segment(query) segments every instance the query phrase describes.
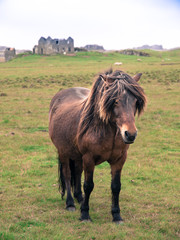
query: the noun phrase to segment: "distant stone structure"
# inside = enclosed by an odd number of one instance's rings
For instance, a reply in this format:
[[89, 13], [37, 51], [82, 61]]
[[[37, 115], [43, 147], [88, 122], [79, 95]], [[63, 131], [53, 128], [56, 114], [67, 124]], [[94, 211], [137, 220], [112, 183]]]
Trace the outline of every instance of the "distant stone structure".
[[0, 62], [6, 62], [10, 60], [16, 56], [16, 52], [15, 48], [4, 47], [0, 47]]
[[65, 39], [53, 39], [50, 37], [47, 38], [41, 37], [38, 42], [38, 45], [35, 45], [33, 49], [33, 52], [34, 54], [47, 55], [61, 54], [72, 53], [74, 52], [74, 41], [70, 36], [67, 40]]
[[160, 51], [164, 50], [162, 45], [153, 45], [151, 46], [147, 45], [143, 45], [143, 46], [135, 48], [135, 49], [140, 50], [147, 49]]
[[92, 45], [86, 45], [84, 48], [89, 51], [105, 51], [103, 47], [104, 46], [101, 46], [94, 44]]
[[75, 47], [74, 50], [76, 52], [88, 52], [86, 51], [88, 50], [83, 47]]
[[151, 56], [147, 53], [143, 52], [130, 49], [128, 49], [124, 50], [118, 51], [120, 54], [129, 55], [144, 56]]

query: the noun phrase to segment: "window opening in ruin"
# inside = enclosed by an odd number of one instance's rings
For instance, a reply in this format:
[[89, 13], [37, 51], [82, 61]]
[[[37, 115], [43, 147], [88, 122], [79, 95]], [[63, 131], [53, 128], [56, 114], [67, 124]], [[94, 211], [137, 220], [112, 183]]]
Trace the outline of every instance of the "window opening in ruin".
[[41, 55], [43, 55], [43, 48], [41, 48]]
[[56, 44], [58, 44], [58, 41], [56, 41]]
[[70, 48], [69, 46], [68, 51], [71, 52], [71, 47]]

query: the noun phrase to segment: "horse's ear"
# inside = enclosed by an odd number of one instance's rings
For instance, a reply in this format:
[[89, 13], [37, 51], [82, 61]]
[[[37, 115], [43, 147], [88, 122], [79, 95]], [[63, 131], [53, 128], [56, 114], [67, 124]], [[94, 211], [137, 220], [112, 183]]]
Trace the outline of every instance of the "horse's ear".
[[117, 77], [109, 77], [109, 76], [105, 74], [100, 74], [102, 75], [99, 75], [103, 81], [104, 81], [111, 84], [112, 83], [114, 82], [115, 79], [116, 81]]
[[142, 75], [142, 73], [140, 73], [136, 74], [134, 77], [133, 75], [133, 79], [137, 82], [139, 81]]
[[100, 76], [103, 81], [107, 81], [107, 75], [105, 74], [101, 74], [100, 73], [99, 78]]

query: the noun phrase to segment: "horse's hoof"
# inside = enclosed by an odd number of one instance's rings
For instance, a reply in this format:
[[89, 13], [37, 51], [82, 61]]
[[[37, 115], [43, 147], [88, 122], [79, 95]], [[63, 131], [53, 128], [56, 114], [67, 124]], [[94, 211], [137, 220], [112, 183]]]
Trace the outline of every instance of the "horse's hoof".
[[80, 218], [79, 219], [80, 221], [85, 222], [92, 222], [91, 218], [90, 218], [89, 214], [85, 215], [87, 214], [82, 214]]
[[121, 220], [119, 221], [112, 221], [116, 224], [119, 225], [123, 225], [125, 223]]
[[91, 218], [85, 219], [80, 218], [79, 220], [82, 222], [92, 222]]
[[87, 222], [92, 222], [92, 220], [90, 219], [84, 219], [86, 220], [81, 220], [81, 221], [86, 223]]
[[66, 207], [66, 210], [72, 212], [73, 212], [77, 209], [76, 208], [72, 206], [70, 207]]

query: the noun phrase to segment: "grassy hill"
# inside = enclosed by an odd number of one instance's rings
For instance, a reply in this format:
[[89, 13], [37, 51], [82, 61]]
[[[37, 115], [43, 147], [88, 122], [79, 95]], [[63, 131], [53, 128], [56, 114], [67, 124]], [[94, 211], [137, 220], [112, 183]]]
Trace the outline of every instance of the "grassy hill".
[[[144, 72], [147, 78], [151, 77], [150, 75], [157, 71], [161, 71], [163, 75], [166, 74], [176, 72], [179, 70], [180, 54], [180, 50], [158, 52], [156, 51], [146, 50], [150, 55], [150, 57], [139, 57], [135, 56], [123, 55], [117, 52], [102, 53], [96, 52], [80, 52], [73, 56], [56, 55], [56, 56], [25, 55], [21, 55], [13, 60], [6, 63], [1, 63], [0, 68], [0, 77], [1, 83], [6, 82], [19, 84], [18, 83], [30, 82], [28, 83], [37, 82], [37, 78], [45, 83], [46, 81], [55, 80], [55, 81], [61, 79], [61, 75], [68, 77], [72, 75], [81, 76], [88, 79], [100, 72], [113, 66], [115, 62], [122, 62], [123, 64], [121, 67], [123, 70], [131, 74], [138, 72]], [[142, 60], [139, 62], [136, 60], [140, 58]], [[176, 81], [176, 78], [173, 80]]]
[[[0, 63], [0, 167], [0, 239], [106, 239], [168, 239], [179, 239], [179, 226], [178, 222], [179, 216], [179, 161], [178, 163], [180, 145], [179, 128], [179, 108], [180, 96], [179, 92], [180, 72], [180, 50], [158, 52], [147, 50], [151, 57], [126, 56], [116, 52], [102, 53], [86, 52], [78, 53], [74, 56], [54, 56], [22, 55], [6, 63]], [[56, 151], [48, 136], [48, 111], [50, 101], [56, 92], [60, 89], [76, 86], [91, 87], [93, 78], [99, 73], [111, 67], [118, 68], [132, 75], [138, 72], [143, 72], [141, 83], [148, 97], [148, 106], [143, 116], [137, 120], [138, 136], [136, 141], [130, 148], [127, 161], [122, 171], [122, 189], [120, 197], [121, 214], [125, 221], [123, 225], [116, 225], [111, 222], [110, 208], [111, 204], [110, 179], [110, 167], [105, 163], [96, 167], [95, 174], [95, 187], [90, 200], [90, 212], [93, 223], [83, 223], [79, 221], [79, 206], [76, 202], [77, 212], [70, 213], [65, 210], [65, 201], [60, 198], [57, 182], [57, 166]], [[114, 66], [115, 61], [124, 63], [119, 67]], [[141, 57], [141, 61], [136, 60]]]

